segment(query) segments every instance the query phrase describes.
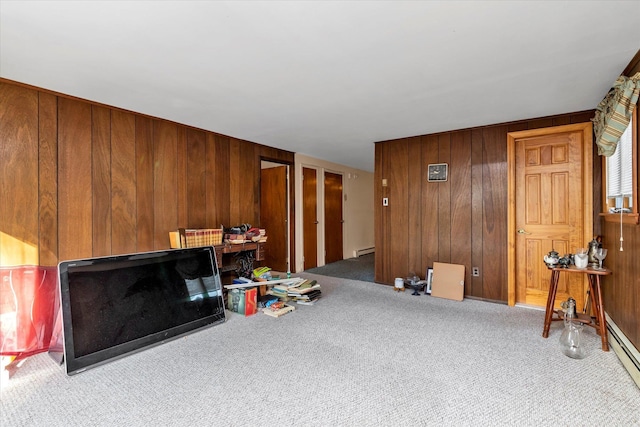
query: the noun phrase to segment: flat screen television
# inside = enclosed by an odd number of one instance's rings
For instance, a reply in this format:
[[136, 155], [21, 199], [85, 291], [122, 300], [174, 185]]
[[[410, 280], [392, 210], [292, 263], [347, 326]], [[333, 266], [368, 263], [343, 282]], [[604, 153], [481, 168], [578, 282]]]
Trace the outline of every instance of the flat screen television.
[[83, 259], [60, 262], [58, 266], [59, 284], [59, 314], [49, 352], [54, 359], [65, 365], [66, 374], [70, 375], [178, 337], [225, 321], [225, 310], [220, 279], [214, 247], [199, 247]]

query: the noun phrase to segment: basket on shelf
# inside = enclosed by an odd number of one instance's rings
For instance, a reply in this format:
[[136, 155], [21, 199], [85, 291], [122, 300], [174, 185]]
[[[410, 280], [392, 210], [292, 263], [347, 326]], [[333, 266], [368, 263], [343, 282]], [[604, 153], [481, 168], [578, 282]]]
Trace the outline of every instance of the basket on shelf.
[[169, 232], [171, 248], [187, 248], [205, 246], [213, 246], [222, 244], [222, 229], [189, 229], [181, 228], [177, 231]]

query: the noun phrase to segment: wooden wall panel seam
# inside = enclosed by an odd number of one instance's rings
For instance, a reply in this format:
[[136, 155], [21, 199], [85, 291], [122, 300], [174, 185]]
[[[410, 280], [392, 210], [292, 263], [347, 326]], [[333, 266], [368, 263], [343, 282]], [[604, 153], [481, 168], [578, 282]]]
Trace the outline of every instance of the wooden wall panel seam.
[[46, 266], [56, 266], [58, 261], [58, 241], [57, 190], [58, 183], [57, 172], [57, 99], [54, 95], [38, 92], [38, 163], [37, 167], [38, 173], [38, 215], [39, 219], [38, 230], [39, 264]]

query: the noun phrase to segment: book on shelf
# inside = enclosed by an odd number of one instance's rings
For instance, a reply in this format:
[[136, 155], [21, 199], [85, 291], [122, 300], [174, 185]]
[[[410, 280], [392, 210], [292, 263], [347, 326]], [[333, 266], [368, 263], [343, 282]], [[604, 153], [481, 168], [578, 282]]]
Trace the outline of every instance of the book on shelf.
[[182, 245], [179, 231], [171, 231], [170, 233], [169, 231], [170, 243], [170, 248], [175, 249], [182, 248], [183, 246]]

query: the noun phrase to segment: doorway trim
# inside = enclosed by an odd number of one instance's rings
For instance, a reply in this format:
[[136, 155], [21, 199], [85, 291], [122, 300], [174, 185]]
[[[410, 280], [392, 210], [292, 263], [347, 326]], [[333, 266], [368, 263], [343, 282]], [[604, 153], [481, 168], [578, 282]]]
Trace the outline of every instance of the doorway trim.
[[[287, 263], [289, 270], [293, 272], [292, 266], [295, 266], [295, 186], [294, 181], [292, 178], [295, 163], [274, 158], [267, 156], [260, 156], [258, 164], [259, 169], [258, 174], [260, 175], [263, 164], [263, 162], [282, 165], [287, 167], [287, 185], [288, 189], [287, 202], [287, 216], [288, 225], [287, 229], [288, 241], [288, 250]], [[261, 182], [258, 186], [262, 186]]]
[[327, 205], [327, 187], [326, 182], [328, 173], [340, 177], [341, 190], [339, 199], [341, 208], [340, 211], [340, 221], [341, 235], [340, 250], [341, 256], [337, 261], [345, 259], [344, 255], [345, 253], [345, 241], [344, 237], [345, 233], [345, 187], [345, 176], [344, 172], [332, 170], [327, 168], [323, 168], [322, 175], [322, 204], [321, 208], [322, 218], [321, 224], [322, 242], [321, 256], [322, 262], [319, 266], [323, 266], [327, 264], [327, 222], [328, 222], [326, 213]]
[[[315, 258], [311, 264], [316, 268], [319, 264], [320, 244], [322, 240], [320, 235], [320, 231], [324, 218], [320, 211], [321, 201], [319, 195], [320, 184], [318, 179], [319, 171], [317, 167], [310, 167], [303, 165], [301, 167], [301, 199], [300, 220], [302, 232], [301, 239], [302, 256], [300, 260], [302, 265], [302, 271], [307, 269], [307, 261], [306, 257], [307, 253], [307, 249], [311, 246], [315, 252]], [[305, 215], [306, 210], [307, 196], [306, 188], [307, 183], [305, 176], [305, 170], [313, 171], [315, 178], [315, 185], [313, 192], [315, 207], [315, 211], [313, 214], [313, 219], [309, 218]], [[315, 235], [308, 237], [307, 227], [312, 219], [315, 225]], [[309, 242], [315, 242], [315, 245], [309, 245]]]
[[582, 131], [583, 135], [583, 160], [582, 164], [584, 201], [583, 219], [584, 241], [586, 245], [593, 237], [593, 130], [591, 121], [583, 123], [512, 132], [507, 133], [508, 199], [507, 230], [508, 242], [507, 259], [508, 306], [516, 306], [516, 256], [515, 252], [516, 240], [516, 208], [515, 204], [516, 194], [516, 166], [515, 162], [516, 156], [516, 150], [515, 143], [516, 139], [542, 136], [556, 133]]

